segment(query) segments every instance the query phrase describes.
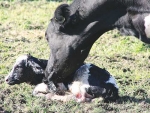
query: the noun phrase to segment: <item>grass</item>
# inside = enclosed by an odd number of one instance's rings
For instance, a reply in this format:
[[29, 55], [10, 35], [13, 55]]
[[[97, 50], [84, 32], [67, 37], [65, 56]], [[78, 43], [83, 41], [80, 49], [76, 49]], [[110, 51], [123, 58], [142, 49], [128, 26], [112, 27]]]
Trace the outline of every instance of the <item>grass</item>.
[[80, 104], [72, 101], [73, 102], [61, 103], [62, 102], [49, 101], [42, 98], [32, 97], [32, 91], [34, 87], [24, 83], [19, 85], [9, 86], [4, 82], [4, 78], [10, 71], [15, 60], [19, 55], [31, 53], [34, 56], [40, 58], [48, 59], [50, 53], [49, 48], [44, 36], [47, 27], [50, 19], [53, 15], [55, 8], [61, 3], [57, 2], [35, 1], [28, 1], [24, 2], [20, 1], [0, 1], [0, 93], [0, 112], [11, 113], [76, 113], [127, 113], [125, 112], [132, 113], [149, 113], [150, 109], [150, 45], [147, 45], [138, 40], [134, 37], [125, 36], [121, 36], [117, 30], [110, 31], [106, 33], [97, 40], [93, 46], [88, 57], [86, 61], [97, 65], [102, 68], [106, 68], [111, 74], [115, 76], [119, 87], [119, 91], [121, 98], [117, 102], [111, 103], [105, 103], [97, 99], [90, 103], [84, 103]]

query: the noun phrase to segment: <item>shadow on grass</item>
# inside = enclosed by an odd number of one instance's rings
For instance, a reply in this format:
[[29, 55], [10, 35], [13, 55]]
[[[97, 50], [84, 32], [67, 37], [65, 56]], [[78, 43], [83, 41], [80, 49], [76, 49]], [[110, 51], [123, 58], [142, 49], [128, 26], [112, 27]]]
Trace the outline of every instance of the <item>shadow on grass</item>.
[[128, 102], [133, 103], [131, 102], [137, 103], [141, 103], [142, 102], [150, 104], [150, 98], [143, 98], [139, 99], [134, 97], [127, 96], [123, 96], [119, 98], [116, 102], [118, 104], [122, 104]]
[[[149, 107], [150, 102], [150, 98], [144, 98], [138, 99], [134, 97], [127, 96], [124, 96], [120, 97], [117, 101], [113, 102], [113, 103], [114, 106], [113, 107], [111, 103], [112, 103], [111, 101], [110, 104], [105, 102], [104, 103], [100, 103], [96, 106], [100, 107], [99, 106], [106, 110], [108, 113], [109, 111], [112, 112], [112, 111], [119, 112], [121, 110], [125, 110], [130, 109], [130, 111], [133, 107], [134, 108], [135, 104], [142, 105], [144, 109], [148, 109]], [[134, 104], [130, 104], [132, 103], [136, 103]]]
[[[135, 91], [133, 95], [133, 97], [128, 96], [124, 96], [120, 97], [117, 101], [118, 104], [122, 104], [123, 103], [128, 102], [141, 103], [142, 102], [150, 104], [150, 98], [148, 98], [148, 93], [143, 89], [139, 89]], [[139, 98], [136, 98], [136, 96], [139, 96]]]

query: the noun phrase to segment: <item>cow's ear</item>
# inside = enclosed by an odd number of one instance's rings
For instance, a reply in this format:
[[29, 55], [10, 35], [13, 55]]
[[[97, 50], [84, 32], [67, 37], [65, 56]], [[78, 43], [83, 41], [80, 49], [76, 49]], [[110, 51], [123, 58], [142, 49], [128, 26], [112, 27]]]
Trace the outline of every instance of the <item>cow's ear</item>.
[[54, 17], [56, 21], [60, 24], [63, 24], [68, 21], [70, 14], [69, 5], [67, 4], [63, 4], [59, 6], [58, 6], [56, 10], [55, 9]]

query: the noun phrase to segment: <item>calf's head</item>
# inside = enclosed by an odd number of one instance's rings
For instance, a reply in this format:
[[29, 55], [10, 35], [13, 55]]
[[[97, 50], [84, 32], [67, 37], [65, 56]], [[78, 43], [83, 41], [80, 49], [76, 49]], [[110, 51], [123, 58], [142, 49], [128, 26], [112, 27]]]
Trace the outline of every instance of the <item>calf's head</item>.
[[39, 60], [35, 58], [30, 55], [24, 55], [22, 56], [21, 56], [17, 58], [15, 63], [10, 73], [5, 78], [6, 83], [10, 85], [19, 84], [25, 82], [29, 83], [30, 84], [37, 85], [35, 84], [41, 83], [44, 76], [44, 71], [42, 67], [38, 64], [36, 60]]
[[[141, 0], [84, 0], [74, 0], [72, 4], [70, 5], [63, 4], [58, 7], [55, 11], [54, 16], [51, 20], [46, 31], [45, 35], [50, 47], [51, 52], [46, 70], [46, 81], [62, 82], [65, 78], [73, 73], [83, 62], [87, 56], [94, 42], [104, 33], [111, 29], [118, 28], [123, 34], [136, 36], [138, 38], [147, 43], [150, 43], [150, 38], [148, 33], [149, 29], [148, 25], [150, 24], [147, 18], [145, 19], [146, 16], [148, 16], [150, 9], [148, 4], [150, 4], [147, 0], [143, 4]], [[145, 24], [144, 18], [147, 22], [146, 26]]]

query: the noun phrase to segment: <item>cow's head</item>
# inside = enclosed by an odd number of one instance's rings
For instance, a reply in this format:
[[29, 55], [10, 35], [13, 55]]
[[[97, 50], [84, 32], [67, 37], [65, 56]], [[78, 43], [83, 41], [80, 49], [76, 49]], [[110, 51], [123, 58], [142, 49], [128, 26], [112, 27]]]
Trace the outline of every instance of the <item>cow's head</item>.
[[[126, 35], [133, 35], [145, 42], [150, 43], [150, 39], [145, 32], [144, 19], [148, 14], [146, 10], [149, 11], [149, 9], [141, 3], [141, 0], [135, 0], [135, 2], [132, 2], [128, 0], [91, 0], [74, 0], [74, 2], [70, 5], [63, 4], [58, 7], [55, 11], [54, 17], [52, 18], [50, 23], [46, 31], [46, 38], [49, 44], [51, 52], [50, 56], [46, 70], [46, 79], [51, 80], [55, 82], [62, 82], [64, 78], [65, 78], [76, 70], [83, 62], [87, 56], [93, 44], [101, 35], [107, 31], [112, 29], [117, 28]], [[146, 9], [144, 14], [144, 8], [144, 6]], [[147, 21], [147, 25], [150, 23]], [[147, 32], [149, 30], [147, 26]], [[147, 1], [149, 0], [144, 0]], [[137, 5], [137, 10], [136, 8]]]

